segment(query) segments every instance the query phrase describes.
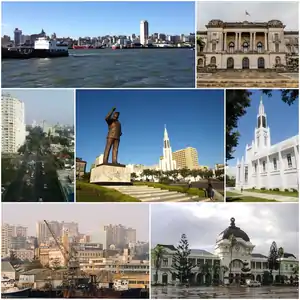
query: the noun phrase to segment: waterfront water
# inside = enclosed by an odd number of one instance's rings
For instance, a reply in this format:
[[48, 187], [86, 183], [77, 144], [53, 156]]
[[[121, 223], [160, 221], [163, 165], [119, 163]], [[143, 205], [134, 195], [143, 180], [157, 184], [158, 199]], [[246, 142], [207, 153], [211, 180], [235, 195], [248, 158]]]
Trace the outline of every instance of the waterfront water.
[[140, 88], [146, 87], [150, 88], [195, 87], [195, 52], [188, 49], [160, 49], [150, 50], [136, 49], [124, 50], [97, 49], [93, 50], [70, 50], [70, 56], [61, 58], [49, 59], [7, 60], [2, 61], [2, 88], [49, 88], [53, 87], [58, 88]]

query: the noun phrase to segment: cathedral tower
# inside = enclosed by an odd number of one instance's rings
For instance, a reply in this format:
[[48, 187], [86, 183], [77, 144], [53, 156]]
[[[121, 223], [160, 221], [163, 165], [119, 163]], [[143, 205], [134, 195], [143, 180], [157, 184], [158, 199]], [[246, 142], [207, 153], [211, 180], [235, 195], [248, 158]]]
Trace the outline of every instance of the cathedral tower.
[[261, 98], [259, 106], [259, 111], [257, 117], [257, 125], [255, 129], [255, 136], [254, 143], [256, 152], [260, 152], [258, 151], [271, 147], [270, 129], [267, 125], [267, 117], [265, 113], [264, 107], [262, 99], [262, 95]]
[[176, 169], [176, 163], [173, 159], [172, 154], [172, 150], [170, 145], [170, 141], [169, 139], [167, 130], [165, 125], [164, 134], [164, 142], [163, 153], [163, 157], [160, 161], [160, 169], [163, 171], [170, 171]]

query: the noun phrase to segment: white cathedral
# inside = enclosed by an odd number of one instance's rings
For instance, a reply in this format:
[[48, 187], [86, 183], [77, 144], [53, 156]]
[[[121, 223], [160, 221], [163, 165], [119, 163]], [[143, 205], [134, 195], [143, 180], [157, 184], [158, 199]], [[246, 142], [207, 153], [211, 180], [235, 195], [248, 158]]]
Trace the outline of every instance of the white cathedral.
[[159, 169], [162, 171], [171, 171], [176, 169], [176, 162], [177, 161], [173, 160], [172, 151], [170, 144], [170, 140], [169, 139], [167, 130], [165, 125], [164, 134], [164, 142], [163, 153], [163, 157], [159, 162]]
[[277, 188], [281, 190], [291, 190], [293, 189], [298, 190], [299, 183], [298, 179], [299, 161], [299, 135], [294, 136], [276, 144], [272, 145], [271, 140], [270, 129], [267, 123], [267, 116], [265, 112], [263, 103], [261, 97], [257, 119], [257, 125], [254, 131], [254, 139], [250, 145], [246, 145], [245, 154], [242, 158], [237, 160], [236, 177], [236, 188], [240, 188], [247, 189], [252, 188], [259, 189], [263, 188], [268, 189], [273, 189]]

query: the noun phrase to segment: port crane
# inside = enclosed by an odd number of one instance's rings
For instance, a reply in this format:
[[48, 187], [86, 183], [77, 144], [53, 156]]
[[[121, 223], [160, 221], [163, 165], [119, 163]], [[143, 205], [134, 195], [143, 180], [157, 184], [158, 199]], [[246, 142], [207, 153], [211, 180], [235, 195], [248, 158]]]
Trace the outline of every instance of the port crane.
[[74, 289], [76, 289], [77, 285], [78, 278], [81, 274], [80, 266], [79, 261], [78, 261], [76, 256], [77, 252], [76, 251], [72, 246], [68, 249], [61, 243], [58, 240], [54, 233], [49, 224], [45, 219], [44, 221], [58, 248], [62, 254], [64, 258], [67, 267], [67, 271], [64, 275], [63, 282], [62, 284], [65, 289], [64, 292], [64, 298], [68, 298], [72, 296]]

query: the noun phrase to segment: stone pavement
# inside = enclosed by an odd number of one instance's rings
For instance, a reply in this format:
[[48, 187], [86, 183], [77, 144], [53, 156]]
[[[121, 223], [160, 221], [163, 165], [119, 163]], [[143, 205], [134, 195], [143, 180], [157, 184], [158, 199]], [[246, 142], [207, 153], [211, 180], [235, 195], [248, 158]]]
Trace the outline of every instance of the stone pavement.
[[[299, 200], [297, 197], [293, 197], [278, 195], [269, 194], [265, 193], [251, 192], [247, 191], [243, 191], [243, 193], [237, 190], [230, 190], [230, 192], [238, 194], [235, 196], [237, 197], [241, 197], [245, 196], [250, 197], [261, 198], [265, 199], [274, 200], [282, 202], [299, 202]], [[234, 196], [229, 196], [232, 197], [236, 197]]]
[[111, 188], [116, 190], [122, 193], [133, 197], [143, 202], [198, 202], [200, 201], [207, 202], [211, 200], [207, 199], [201, 198], [197, 196], [192, 196], [185, 194], [177, 192], [165, 190], [160, 189], [146, 186], [138, 186], [132, 185], [134, 186], [117, 186], [105, 187], [107, 188]]

